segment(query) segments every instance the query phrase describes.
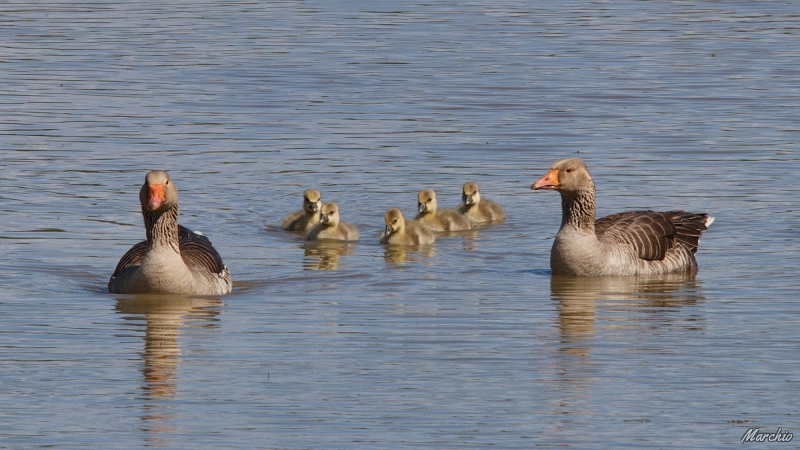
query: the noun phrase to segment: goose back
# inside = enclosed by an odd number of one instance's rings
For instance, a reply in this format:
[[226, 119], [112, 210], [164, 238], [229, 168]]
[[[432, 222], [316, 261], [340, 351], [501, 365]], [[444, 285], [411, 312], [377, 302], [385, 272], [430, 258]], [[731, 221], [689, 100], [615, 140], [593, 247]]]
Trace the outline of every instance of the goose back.
[[698, 214], [681, 211], [655, 212], [649, 211], [632, 211], [610, 215], [596, 220], [595, 225], [595, 234], [599, 240], [615, 245], [625, 245], [634, 249], [638, 258], [649, 261], [662, 260], [667, 256], [667, 252], [679, 246], [684, 248], [692, 254], [696, 253], [700, 238], [702, 233], [707, 230], [706, 222], [708, 218], [708, 214]]

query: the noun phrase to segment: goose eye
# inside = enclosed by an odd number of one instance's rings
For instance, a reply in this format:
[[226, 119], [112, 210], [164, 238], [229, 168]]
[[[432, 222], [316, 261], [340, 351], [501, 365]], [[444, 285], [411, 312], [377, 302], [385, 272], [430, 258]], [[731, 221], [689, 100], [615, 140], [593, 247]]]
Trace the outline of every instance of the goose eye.
[[567, 173], [571, 173], [573, 170], [572, 168], [568, 168], [564, 171]]
[[165, 184], [168, 185], [170, 184], [170, 180], [166, 180]]

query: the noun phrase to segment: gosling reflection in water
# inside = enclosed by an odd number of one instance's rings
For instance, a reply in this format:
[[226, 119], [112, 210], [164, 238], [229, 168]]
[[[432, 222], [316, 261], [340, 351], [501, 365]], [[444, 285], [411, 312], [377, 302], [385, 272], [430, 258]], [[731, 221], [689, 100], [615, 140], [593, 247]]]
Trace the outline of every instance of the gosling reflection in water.
[[457, 234], [458, 236], [462, 237], [462, 246], [463, 250], [468, 251], [473, 251], [478, 249], [479, 234], [477, 230], [472, 229], [472, 230], [465, 231]]
[[216, 327], [216, 317], [219, 313], [215, 308], [223, 304], [219, 299], [209, 298], [192, 298], [175, 295], [159, 295], [151, 294], [117, 300], [116, 311], [126, 315], [123, 320], [135, 322], [144, 320], [144, 349], [141, 354], [143, 362], [142, 371], [144, 381], [142, 388], [144, 395], [143, 430], [153, 434], [145, 438], [152, 443], [162, 440], [159, 436], [176, 431], [176, 427], [171, 423], [176, 417], [167, 403], [176, 397], [178, 383], [177, 370], [181, 353], [177, 339], [181, 328]]
[[395, 245], [391, 244], [385, 246], [384, 257], [387, 263], [395, 265], [401, 265], [407, 262], [419, 262], [426, 258], [432, 258], [435, 254], [434, 247], [424, 246]]
[[303, 244], [304, 251], [304, 255], [308, 258], [302, 262], [304, 270], [338, 270], [341, 256], [347, 256], [353, 254], [353, 244], [341, 241], [308, 241]]
[[675, 307], [697, 303], [702, 297], [685, 291], [694, 286], [695, 273], [640, 276], [616, 276], [586, 277], [566, 275], [551, 275], [551, 288], [552, 298], [559, 302], [559, 323], [562, 339], [561, 351], [566, 353], [587, 356], [591, 353], [595, 334], [596, 302], [601, 302], [604, 307], [613, 306], [613, 314], [626, 314], [626, 320], [645, 320], [638, 314], [658, 312], [654, 308]]

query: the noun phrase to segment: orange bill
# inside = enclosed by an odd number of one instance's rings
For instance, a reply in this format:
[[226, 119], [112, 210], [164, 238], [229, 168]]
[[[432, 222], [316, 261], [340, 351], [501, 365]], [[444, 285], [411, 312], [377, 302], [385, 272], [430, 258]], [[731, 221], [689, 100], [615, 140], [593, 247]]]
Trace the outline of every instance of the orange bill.
[[153, 185], [149, 185], [149, 193], [148, 206], [150, 210], [154, 211], [161, 207], [165, 201], [164, 186], [161, 184], [155, 184]]
[[543, 189], [547, 189], [554, 190], [560, 187], [558, 179], [558, 169], [551, 169], [546, 175], [532, 185], [530, 189], [536, 190]]

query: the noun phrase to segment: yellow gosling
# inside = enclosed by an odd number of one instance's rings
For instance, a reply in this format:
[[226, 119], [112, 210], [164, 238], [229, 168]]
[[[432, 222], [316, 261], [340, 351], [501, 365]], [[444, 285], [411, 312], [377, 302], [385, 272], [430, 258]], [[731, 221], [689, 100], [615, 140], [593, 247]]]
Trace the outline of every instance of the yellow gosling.
[[435, 237], [431, 231], [418, 222], [414, 220], [405, 221], [400, 209], [392, 208], [385, 213], [385, 231], [382, 235], [380, 241], [383, 244], [416, 245], [427, 245], [434, 243]]
[[296, 212], [288, 215], [283, 219], [282, 225], [282, 229], [286, 231], [307, 231], [319, 223], [320, 219], [321, 195], [319, 191], [315, 189], [309, 189], [304, 192], [303, 205], [302, 210]]

